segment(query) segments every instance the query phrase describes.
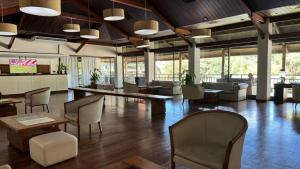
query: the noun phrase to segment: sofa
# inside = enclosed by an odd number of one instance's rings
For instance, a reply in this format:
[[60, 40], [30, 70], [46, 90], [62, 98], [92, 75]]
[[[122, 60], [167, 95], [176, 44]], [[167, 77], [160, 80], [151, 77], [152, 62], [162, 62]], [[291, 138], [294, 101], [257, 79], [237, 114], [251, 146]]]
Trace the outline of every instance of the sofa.
[[223, 91], [220, 95], [220, 99], [226, 101], [241, 101], [246, 99], [247, 93], [248, 84], [244, 83], [228, 82], [226, 82], [210, 83], [205, 82], [201, 85], [206, 89], [210, 89], [223, 90]]
[[171, 96], [176, 95], [180, 95], [182, 94], [181, 83], [178, 81], [155, 81], [155, 80], [151, 82], [147, 85], [150, 86], [161, 86], [160, 88], [156, 89], [154, 90], [156, 90], [155, 94], [165, 95], [169, 95]]
[[[251, 79], [239, 78], [232, 78], [228, 81], [232, 82], [243, 83], [247, 83], [248, 85], [247, 91], [247, 95], [256, 95], [257, 87], [257, 83], [255, 79]], [[217, 82], [227, 82], [227, 79], [218, 79]]]

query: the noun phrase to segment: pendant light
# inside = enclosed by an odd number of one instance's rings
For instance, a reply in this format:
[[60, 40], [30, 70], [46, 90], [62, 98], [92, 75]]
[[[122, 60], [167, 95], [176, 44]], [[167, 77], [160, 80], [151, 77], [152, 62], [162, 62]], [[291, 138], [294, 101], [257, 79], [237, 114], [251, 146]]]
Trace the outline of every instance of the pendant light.
[[73, 24], [73, 19], [71, 16], [70, 20], [71, 18], [71, 23], [67, 24], [64, 24], [63, 27], [63, 31], [66, 32], [70, 32], [71, 33], [76, 32], [80, 32], [80, 25], [78, 24]]
[[159, 25], [158, 21], [154, 20], [147, 20], [147, 5], [146, 7], [147, 1], [145, 0], [145, 19], [143, 20], [136, 21], [134, 24], [134, 33], [140, 35], [151, 35], [157, 33], [158, 33], [159, 29]]
[[0, 31], [0, 35], [3, 36], [16, 36], [17, 34], [17, 26], [14, 24], [8, 23], [4, 23], [3, 20], [3, 0], [1, 0], [1, 16]]
[[123, 20], [125, 18], [125, 14], [123, 9], [119, 8], [115, 8], [114, 5], [114, 0], [112, 0], [113, 6], [112, 8], [105, 9], [103, 10], [103, 14], [104, 20], [109, 21], [116, 21]]
[[146, 48], [150, 47], [150, 41], [148, 40], [143, 40], [139, 42], [138, 42], [136, 46], [136, 48], [141, 49], [142, 48]]
[[61, 0], [19, 0], [19, 5], [20, 11], [21, 11], [28, 14], [40, 16], [59, 16], [61, 13]]
[[202, 38], [211, 37], [211, 29], [193, 29], [192, 32], [191, 36], [193, 39]]
[[98, 39], [99, 37], [99, 30], [95, 29], [91, 29], [90, 22], [90, 7], [89, 0], [88, 1], [88, 10], [89, 24], [89, 28], [87, 29], [81, 29], [80, 33], [80, 37], [82, 38], [89, 39]]

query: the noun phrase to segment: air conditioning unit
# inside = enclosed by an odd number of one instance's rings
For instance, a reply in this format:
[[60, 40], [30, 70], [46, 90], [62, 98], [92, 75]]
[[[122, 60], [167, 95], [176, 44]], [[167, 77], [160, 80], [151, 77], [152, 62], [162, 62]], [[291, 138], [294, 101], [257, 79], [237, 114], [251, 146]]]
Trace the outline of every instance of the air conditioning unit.
[[43, 42], [52, 43], [63, 43], [67, 42], [67, 39], [61, 38], [46, 37], [42, 36], [33, 36], [31, 39], [35, 41]]

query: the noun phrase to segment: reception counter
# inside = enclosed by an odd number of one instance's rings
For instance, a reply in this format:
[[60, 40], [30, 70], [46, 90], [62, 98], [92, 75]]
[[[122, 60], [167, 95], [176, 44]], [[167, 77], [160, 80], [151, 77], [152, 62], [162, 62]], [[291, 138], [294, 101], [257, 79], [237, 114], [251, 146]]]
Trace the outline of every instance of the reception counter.
[[13, 75], [10, 74], [6, 75], [0, 75], [0, 92], [4, 95], [9, 95], [22, 94], [28, 91], [29, 91], [45, 87], [50, 87], [52, 92], [67, 91], [68, 89], [68, 76], [66, 75], [50, 74], [52, 75]]

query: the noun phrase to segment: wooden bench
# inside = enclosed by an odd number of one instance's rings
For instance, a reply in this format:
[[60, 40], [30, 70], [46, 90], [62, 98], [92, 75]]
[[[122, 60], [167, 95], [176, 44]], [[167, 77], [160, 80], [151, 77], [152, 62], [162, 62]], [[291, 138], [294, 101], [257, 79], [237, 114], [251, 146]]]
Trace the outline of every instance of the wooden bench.
[[164, 115], [166, 111], [166, 102], [167, 100], [171, 100], [174, 98], [171, 96], [167, 96], [157, 95], [138, 93], [128, 93], [121, 91], [116, 91], [118, 90], [112, 91], [98, 89], [84, 88], [77, 87], [79, 88], [69, 88], [70, 91], [71, 89], [74, 93], [74, 99], [78, 99], [86, 96], [86, 93], [100, 94], [103, 95], [117, 96], [142, 99], [150, 100], [151, 102], [151, 114], [154, 115]]

